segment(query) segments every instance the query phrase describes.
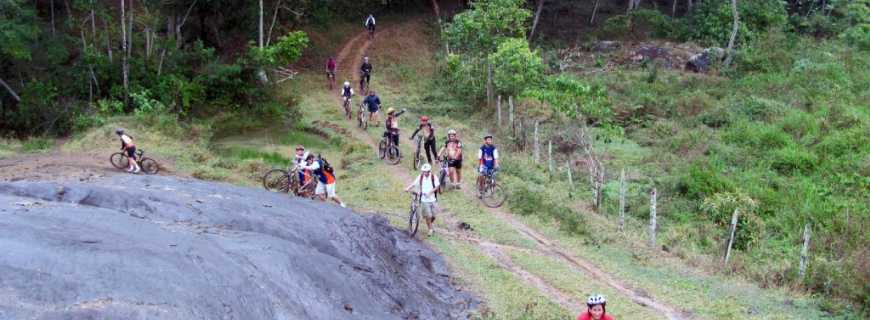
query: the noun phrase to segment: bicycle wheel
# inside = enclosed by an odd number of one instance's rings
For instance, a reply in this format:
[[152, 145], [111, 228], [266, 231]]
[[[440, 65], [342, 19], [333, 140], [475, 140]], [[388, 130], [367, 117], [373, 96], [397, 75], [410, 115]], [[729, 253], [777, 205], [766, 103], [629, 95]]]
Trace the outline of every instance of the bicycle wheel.
[[349, 121], [350, 120], [352, 119], [352, 114], [349, 101], [346, 101], [343, 106], [344, 107], [345, 115]]
[[399, 150], [396, 146], [390, 145], [387, 151], [387, 155], [386, 160], [388, 164], [395, 165], [399, 163], [401, 159]]
[[485, 191], [481, 199], [484, 204], [488, 207], [493, 208], [498, 208], [504, 203], [506, 199], [506, 195], [500, 186], [494, 183], [484, 190]]
[[439, 184], [441, 188], [441, 192], [443, 192], [449, 190], [448, 186], [447, 185], [449, 179], [448, 176], [448, 171], [446, 170], [440, 170], [439, 175]]
[[419, 225], [419, 208], [416, 201], [411, 205], [409, 216], [408, 232], [411, 237], [414, 237], [418, 229]]
[[287, 171], [280, 169], [274, 169], [269, 171], [264, 175], [262, 179], [264, 188], [269, 191], [274, 192], [280, 192], [285, 193], [289, 191], [290, 183], [290, 176]]
[[151, 158], [143, 157], [139, 163], [142, 170], [144, 172], [147, 174], [157, 174], [159, 170], [159, 166], [157, 162]]
[[124, 153], [119, 152], [112, 154], [110, 157], [110, 161], [113, 166], [118, 169], [123, 169], [128, 168], [128, 159], [127, 157]]
[[387, 142], [383, 139], [379, 142], [378, 149], [378, 155], [380, 159], [385, 159], [387, 147]]

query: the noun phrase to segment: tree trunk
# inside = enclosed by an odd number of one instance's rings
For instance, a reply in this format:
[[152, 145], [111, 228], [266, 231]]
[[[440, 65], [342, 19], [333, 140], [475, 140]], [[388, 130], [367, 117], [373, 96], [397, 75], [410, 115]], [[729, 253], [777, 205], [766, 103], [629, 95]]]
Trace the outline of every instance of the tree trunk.
[[732, 30], [728, 44], [726, 52], [726, 58], [724, 63], [724, 67], [728, 68], [733, 59], [733, 54], [734, 44], [737, 34], [739, 27], [739, 16], [737, 8], [737, 0], [731, 0], [731, 9], [733, 17], [733, 23]]
[[498, 95], [497, 98], [496, 102], [497, 110], [497, 126], [500, 127], [501, 127], [503, 123], [502, 120], [502, 116], [501, 99], [501, 95]]
[[673, 0], [672, 11], [672, 17], [676, 17], [676, 11], [678, 2], [677, 0]]
[[540, 153], [539, 132], [539, 121], [535, 119], [534, 125], [534, 129], [533, 144], [534, 142], [533, 151], [533, 157], [535, 164], [539, 164], [540, 162]]
[[539, 21], [540, 15], [542, 11], [545, 0], [538, 0], [537, 6], [533, 22], [528, 38], [528, 42], [531, 42], [533, 38]]
[[91, 21], [92, 36], [94, 37], [93, 42], [95, 45], [95, 49], [97, 45], [96, 46], [97, 41], [96, 41], [95, 12], [94, 8], [95, 6], [95, 0], [92, 0], [91, 3], [90, 17]]
[[512, 136], [516, 136], [516, 128], [514, 118], [514, 106], [512, 98], [512, 96], [508, 96], [509, 112], [509, 124], [511, 128], [511, 132]]
[[264, 7], [263, 0], [259, 0], [259, 23], [258, 32], [259, 36], [258, 41], [259, 48], [262, 49], [264, 48], [264, 30], [263, 23]]
[[[176, 45], [177, 49], [181, 49], [184, 43], [183, 39], [182, 28], [186, 22], [192, 10], [196, 4], [198, 0], [195, 0], [187, 10], [181, 21], [173, 21], [175, 24], [174, 30], [175, 30]], [[173, 15], [173, 20], [178, 17]]]
[[278, 0], [276, 3], [271, 23], [268, 32], [266, 39], [266, 46], [269, 46], [271, 42], [272, 37], [272, 33], [277, 21], [278, 13], [280, 9], [281, 4], [281, 0]]
[[167, 51], [165, 47], [161, 52], [159, 63], [158, 62], [157, 74], [158, 78], [161, 74], [162, 70], [162, 68], [166, 52]]
[[113, 53], [111, 41], [110, 37], [111, 35], [109, 27], [108, 22], [107, 20], [104, 20], [104, 24], [106, 33], [106, 42], [108, 58], [109, 62], [112, 63], [113, 59]]
[[50, 0], [50, 20], [52, 36], [54, 36], [56, 32], [55, 21], [55, 15], [54, 4], [54, 0]]
[[437, 19], [439, 26], [441, 25], [441, 20], [440, 9], [438, 4], [438, 0], [431, 0], [432, 7]]
[[126, 4], [125, 5], [126, 0], [120, 0], [120, 9], [121, 11], [120, 24], [122, 36], [122, 76], [124, 91], [124, 103], [125, 107], [129, 107], [129, 81], [128, 77], [129, 67], [129, 55], [127, 49], [128, 42], [127, 41], [127, 35]]
[[693, 5], [693, 0], [687, 0], [687, 10], [686, 12], [688, 13], [692, 11]]
[[656, 188], [653, 188], [650, 197], [650, 213], [649, 236], [649, 246], [654, 249], [656, 246], [656, 239], [657, 217], [657, 192]]
[[594, 24], [594, 21], [597, 13], [598, 7], [599, 9], [600, 0], [596, 0], [594, 3], [593, 11], [590, 20], [590, 25]]
[[0, 80], [0, 85], [2, 85], [10, 94], [16, 102], [20, 102], [20, 96], [4, 81], [1, 77]]
[[128, 36], [127, 55], [129, 61], [133, 47], [133, 35], [134, 35], [133, 31], [134, 11], [133, 0], [129, 0], [129, 6], [127, 14], [129, 22]]
[[487, 80], [486, 87], [487, 103], [487, 107], [491, 106], [492, 104], [493, 89], [492, 86], [493, 77], [492, 72], [493, 74], [492, 65], [488, 60], [487, 65]]

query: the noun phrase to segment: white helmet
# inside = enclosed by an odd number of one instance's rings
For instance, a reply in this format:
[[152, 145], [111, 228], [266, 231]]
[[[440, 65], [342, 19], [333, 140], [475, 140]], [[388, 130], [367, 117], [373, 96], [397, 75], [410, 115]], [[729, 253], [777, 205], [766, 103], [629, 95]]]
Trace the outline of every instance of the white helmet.
[[345, 87], [350, 86], [350, 82], [349, 81], [345, 81], [344, 84]]
[[590, 296], [587, 300], [587, 305], [591, 306], [596, 305], [606, 305], [606, 300], [604, 296], [599, 294], [598, 295], [594, 295]]
[[427, 163], [428, 164], [423, 164], [421, 167], [421, 171], [426, 172], [432, 171], [431, 170], [431, 165]]

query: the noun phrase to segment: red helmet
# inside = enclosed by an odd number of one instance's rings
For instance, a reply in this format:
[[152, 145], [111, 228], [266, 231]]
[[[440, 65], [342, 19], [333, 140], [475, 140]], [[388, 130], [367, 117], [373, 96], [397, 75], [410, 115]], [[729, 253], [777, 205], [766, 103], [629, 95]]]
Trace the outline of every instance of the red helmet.
[[421, 122], [428, 122], [429, 118], [426, 116], [421, 116], [420, 119]]

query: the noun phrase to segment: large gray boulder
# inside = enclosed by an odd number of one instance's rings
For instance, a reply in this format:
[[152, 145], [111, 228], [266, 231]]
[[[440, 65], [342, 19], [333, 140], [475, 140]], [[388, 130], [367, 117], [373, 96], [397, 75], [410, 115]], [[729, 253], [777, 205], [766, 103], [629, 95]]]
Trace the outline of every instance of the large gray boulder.
[[361, 216], [339, 207], [252, 189], [178, 178], [123, 175], [103, 180], [96, 184], [31, 182], [0, 183], [0, 319], [445, 319], [466, 318], [476, 303], [474, 298], [452, 286], [445, 262], [434, 251], [390, 226], [383, 217]]

